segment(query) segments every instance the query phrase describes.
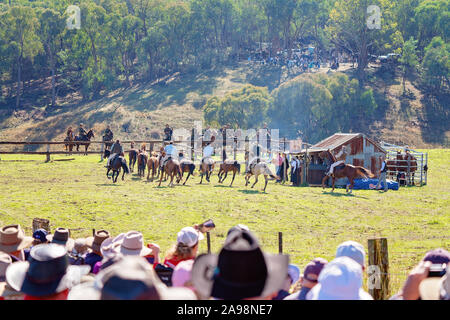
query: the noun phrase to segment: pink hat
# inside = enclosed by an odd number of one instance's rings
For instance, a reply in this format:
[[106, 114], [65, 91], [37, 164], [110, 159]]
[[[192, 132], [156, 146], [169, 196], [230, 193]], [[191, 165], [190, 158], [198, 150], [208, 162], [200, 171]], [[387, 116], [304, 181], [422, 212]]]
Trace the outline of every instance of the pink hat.
[[194, 290], [194, 288], [191, 282], [191, 273], [194, 261], [194, 259], [190, 259], [180, 262], [175, 268], [172, 277], [172, 286], [175, 287], [187, 287], [193, 290]]

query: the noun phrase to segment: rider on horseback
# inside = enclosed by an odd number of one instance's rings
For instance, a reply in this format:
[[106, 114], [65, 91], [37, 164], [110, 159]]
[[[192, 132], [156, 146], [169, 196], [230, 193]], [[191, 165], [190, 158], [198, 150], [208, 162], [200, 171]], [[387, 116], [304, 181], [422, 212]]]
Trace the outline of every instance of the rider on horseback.
[[105, 167], [109, 168], [111, 163], [116, 157], [121, 155], [124, 151], [123, 150], [123, 146], [121, 145], [119, 140], [117, 139], [115, 143], [112, 145], [111, 149], [111, 153], [107, 161], [107, 166]]
[[176, 147], [174, 146], [172, 141], [171, 140], [168, 144], [166, 141], [167, 144], [164, 149], [165, 154], [166, 154], [161, 163], [161, 168], [163, 168], [167, 162], [168, 161], [173, 158], [176, 159], [177, 157], [177, 152], [178, 154]]
[[87, 140], [87, 133], [83, 126], [83, 123], [80, 123], [79, 128], [79, 136], [80, 140]]
[[332, 164], [328, 173], [327, 172], [327, 176], [331, 176], [333, 174], [334, 168], [338, 166], [343, 164], [345, 165], [346, 158], [348, 153], [347, 151], [347, 147], [345, 146], [343, 146], [340, 152], [335, 156], [337, 161]]
[[211, 158], [214, 153], [214, 148], [210, 145], [213, 143], [210, 143], [206, 145], [203, 150], [203, 156], [201, 162], [201, 164], [203, 164], [205, 159], [210, 158]]
[[110, 128], [110, 125], [108, 125], [104, 133], [103, 137], [103, 141], [112, 141], [114, 136], [113, 133]]

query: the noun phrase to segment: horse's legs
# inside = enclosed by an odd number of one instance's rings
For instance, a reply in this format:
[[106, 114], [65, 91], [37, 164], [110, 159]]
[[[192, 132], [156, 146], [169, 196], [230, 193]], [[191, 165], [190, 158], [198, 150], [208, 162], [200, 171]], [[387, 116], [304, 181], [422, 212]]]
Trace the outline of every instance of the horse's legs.
[[335, 188], [335, 178], [333, 175], [332, 182], [332, 192], [334, 192]]
[[159, 185], [157, 186], [161, 186], [161, 184], [163, 176], [163, 171], [161, 175], [160, 174], [160, 178]]
[[123, 172], [122, 179], [123, 182], [125, 174], [125, 169]]
[[349, 184], [350, 189], [350, 193], [351, 195], [353, 188], [354, 184], [354, 180], [353, 177], [350, 181], [350, 186]]
[[201, 174], [201, 179], [200, 184], [202, 184], [203, 177], [204, 173], [202, 171]]
[[226, 170], [225, 175], [223, 178], [221, 182], [224, 182], [225, 181], [227, 177], [228, 171], [227, 172]]
[[[183, 184], [184, 186], [185, 184], [189, 178], [191, 174], [190, 172], [189, 172], [185, 181]], [[183, 174], [184, 174], [184, 173], [183, 172]], [[183, 177], [183, 176], [182, 175], [182, 177]]]
[[[110, 171], [110, 168], [108, 168], [106, 175], [109, 180], [110, 178], [108, 175]], [[113, 173], [114, 173], [114, 172], [113, 171]]]
[[174, 175], [173, 171], [170, 175], [171, 180], [170, 181], [169, 186], [171, 187], [175, 186], [173, 184]]
[[263, 191], [265, 192], [267, 186], [268, 180], [267, 175], [264, 175], [265, 179], [265, 185]]
[[253, 185], [250, 187], [253, 188], [258, 181], [258, 175], [255, 175], [255, 181]]
[[327, 181], [329, 177], [330, 176], [326, 175], [325, 176], [322, 181], [322, 188], [325, 189], [325, 181]]
[[231, 188], [234, 181], [236, 173], [236, 171], [234, 171], [232, 180], [230, 184], [230, 186]]

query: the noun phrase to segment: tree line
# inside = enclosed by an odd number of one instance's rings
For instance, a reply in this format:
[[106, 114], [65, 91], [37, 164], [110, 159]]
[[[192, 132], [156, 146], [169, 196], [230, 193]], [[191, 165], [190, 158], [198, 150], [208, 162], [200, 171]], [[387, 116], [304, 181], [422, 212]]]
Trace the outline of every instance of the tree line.
[[[270, 55], [280, 50], [290, 51], [300, 43], [315, 45], [316, 51], [324, 55], [337, 51], [347, 53], [357, 59], [358, 90], [362, 92], [367, 79], [366, 70], [371, 55], [380, 55], [390, 52], [401, 53], [404, 78], [421, 68], [424, 85], [432, 92], [437, 92], [448, 85], [449, 65], [448, 59], [449, 45], [450, 4], [448, 0], [193, 0], [34, 0], [1, 0], [0, 5], [0, 103], [15, 98], [15, 108], [20, 108], [22, 95], [37, 81], [49, 81], [47, 105], [56, 106], [56, 98], [71, 92], [80, 92], [85, 100], [95, 99], [103, 92], [141, 82], [149, 82], [177, 72], [188, 72], [229, 62], [243, 56], [263, 43], [268, 43]], [[80, 29], [67, 29], [67, 19], [71, 17], [66, 10], [70, 4], [80, 7]], [[379, 7], [379, 12], [367, 10], [372, 5]]]

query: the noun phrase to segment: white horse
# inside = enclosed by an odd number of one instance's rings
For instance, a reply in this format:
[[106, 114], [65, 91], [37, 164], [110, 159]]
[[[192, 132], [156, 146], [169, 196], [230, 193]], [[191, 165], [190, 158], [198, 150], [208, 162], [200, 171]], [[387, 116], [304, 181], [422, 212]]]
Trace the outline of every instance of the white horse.
[[203, 163], [200, 166], [201, 178], [200, 185], [202, 182], [204, 174], [205, 176], [206, 174], [206, 179], [209, 183], [210, 181], [210, 177], [214, 169], [214, 167], [215, 161], [210, 157], [206, 157], [208, 158], [203, 159]]
[[[245, 177], [246, 183], [245, 187], [246, 186], [248, 185], [250, 177], [253, 175], [255, 176], [255, 181], [251, 187], [252, 189], [258, 181], [258, 176], [260, 175], [264, 175], [265, 179], [265, 185], [263, 191], [265, 192], [268, 181], [269, 180], [271, 180], [276, 179], [274, 180], [280, 179], [279, 177], [273, 174], [269, 167], [267, 163], [263, 162], [259, 162], [252, 166], [250, 171], [247, 172]], [[269, 179], [269, 177], [271, 178], [273, 179]]]

